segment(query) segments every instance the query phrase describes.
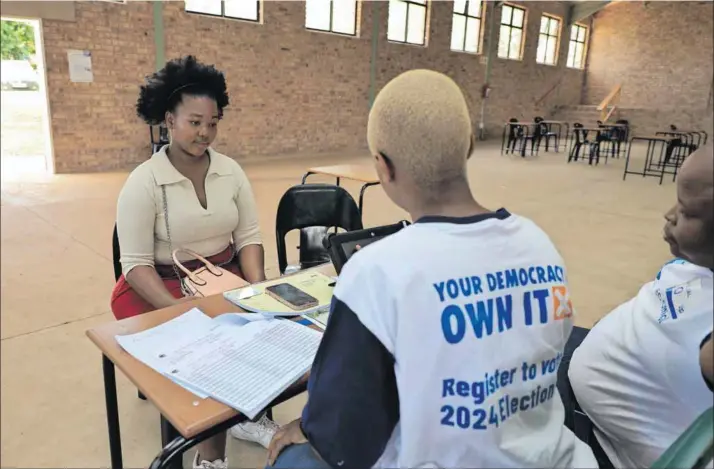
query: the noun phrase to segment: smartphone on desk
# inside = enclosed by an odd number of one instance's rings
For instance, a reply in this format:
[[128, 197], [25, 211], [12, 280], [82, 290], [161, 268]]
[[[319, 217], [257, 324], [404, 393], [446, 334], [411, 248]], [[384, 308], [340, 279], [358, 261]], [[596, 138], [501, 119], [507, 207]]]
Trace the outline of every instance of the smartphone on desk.
[[269, 286], [265, 288], [265, 292], [270, 296], [296, 311], [302, 311], [319, 305], [318, 300], [305, 292], [287, 283], [281, 283], [275, 285]]

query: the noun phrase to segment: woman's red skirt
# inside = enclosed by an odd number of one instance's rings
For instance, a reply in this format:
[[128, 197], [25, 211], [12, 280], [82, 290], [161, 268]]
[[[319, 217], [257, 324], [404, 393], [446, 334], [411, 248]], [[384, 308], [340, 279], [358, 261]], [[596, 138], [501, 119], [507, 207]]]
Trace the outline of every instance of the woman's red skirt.
[[[153, 306], [139, 295], [130, 285], [122, 274], [118, 280], [111, 295], [111, 309], [116, 319], [119, 320], [139, 315], [155, 310]], [[157, 265], [156, 269], [168, 291], [177, 299], [183, 297], [180, 280], [176, 276], [171, 265]], [[220, 253], [207, 258], [211, 262], [216, 265], [220, 265], [225, 269], [242, 278], [242, 274], [237, 259], [231, 259], [233, 254], [232, 246]], [[190, 261], [183, 264], [191, 271], [195, 270], [204, 265], [198, 261]]]

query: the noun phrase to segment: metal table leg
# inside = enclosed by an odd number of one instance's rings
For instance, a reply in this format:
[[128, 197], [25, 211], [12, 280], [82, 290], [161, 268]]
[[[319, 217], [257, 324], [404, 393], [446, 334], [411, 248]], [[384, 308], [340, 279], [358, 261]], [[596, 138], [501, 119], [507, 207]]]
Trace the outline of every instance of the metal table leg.
[[379, 185], [379, 183], [367, 183], [362, 186], [362, 187], [360, 191], [359, 202], [359, 211], [361, 215], [363, 212], [363, 201], [365, 190], [369, 187], [376, 185]]
[[[160, 421], [161, 423], [161, 435], [162, 447], [166, 447], [174, 440], [180, 436], [180, 435], [170, 422], [161, 415]], [[182, 469], [182, 463], [181, 458], [174, 458], [165, 464], [166, 469]]]
[[307, 172], [303, 177], [302, 180], [302, 184], [305, 184], [307, 179], [310, 175], [315, 174], [311, 172]]
[[111, 469], [123, 469], [122, 453], [120, 431], [118, 409], [115, 370], [113, 362], [103, 354], [103, 372], [106, 408], [111, 464]]

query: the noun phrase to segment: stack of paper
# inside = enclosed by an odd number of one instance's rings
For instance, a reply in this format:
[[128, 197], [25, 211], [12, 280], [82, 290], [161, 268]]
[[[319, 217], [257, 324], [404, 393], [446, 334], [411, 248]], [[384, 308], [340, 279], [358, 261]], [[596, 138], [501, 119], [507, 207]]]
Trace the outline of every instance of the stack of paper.
[[[293, 316], [328, 311], [332, 299], [334, 282], [333, 278], [313, 270], [302, 272], [257, 285], [224, 292], [224, 297], [229, 301], [247, 311], [268, 315], [283, 316]], [[288, 283], [317, 299], [319, 303], [316, 307], [298, 311], [292, 309], [264, 292], [266, 287], [280, 283]]]
[[209, 396], [253, 418], [273, 400], [310, 369], [321, 338], [320, 333], [290, 321], [275, 319], [266, 319], [262, 316], [253, 314], [226, 314], [211, 319], [195, 308], [186, 314], [150, 330], [127, 336], [117, 336], [118, 343], [137, 359], [201, 397]]

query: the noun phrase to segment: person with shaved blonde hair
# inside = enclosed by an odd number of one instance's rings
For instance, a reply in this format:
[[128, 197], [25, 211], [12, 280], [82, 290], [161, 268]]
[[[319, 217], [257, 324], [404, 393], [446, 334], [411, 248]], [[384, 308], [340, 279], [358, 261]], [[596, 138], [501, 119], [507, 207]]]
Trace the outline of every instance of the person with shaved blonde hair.
[[564, 426], [564, 409], [556, 386], [557, 368], [572, 327], [573, 309], [569, 297], [564, 262], [547, 235], [531, 221], [502, 209], [491, 211], [474, 200], [467, 176], [467, 161], [474, 147], [470, 114], [463, 95], [456, 83], [441, 73], [415, 69], [393, 79], [379, 93], [369, 115], [367, 138], [381, 184], [391, 200], [410, 214], [415, 223], [358, 251], [343, 268], [336, 286], [328, 324], [313, 366], [308, 386], [309, 398], [300, 418], [278, 430], [269, 447], [268, 464], [275, 468], [460, 467], [598, 467], [591, 450]]

